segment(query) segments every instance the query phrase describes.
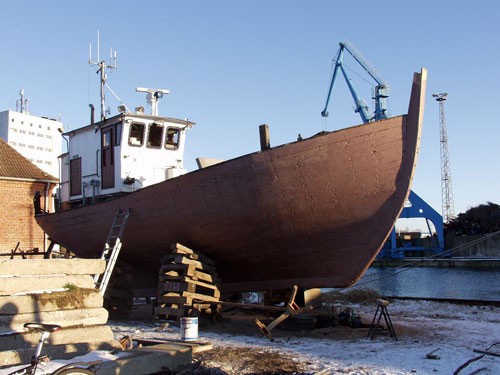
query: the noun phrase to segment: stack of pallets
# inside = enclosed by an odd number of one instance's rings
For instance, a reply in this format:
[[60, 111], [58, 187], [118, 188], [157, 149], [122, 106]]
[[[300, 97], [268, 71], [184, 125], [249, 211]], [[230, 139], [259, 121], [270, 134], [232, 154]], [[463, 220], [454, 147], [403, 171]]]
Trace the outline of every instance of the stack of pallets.
[[212, 313], [216, 305], [213, 303], [219, 301], [220, 297], [220, 281], [217, 276], [215, 264], [211, 259], [180, 244], [176, 243], [171, 246], [170, 253], [164, 256], [159, 274], [158, 299], [158, 305], [155, 309], [154, 314], [156, 318], [160, 318], [177, 319], [184, 316], [196, 315], [202, 311]]

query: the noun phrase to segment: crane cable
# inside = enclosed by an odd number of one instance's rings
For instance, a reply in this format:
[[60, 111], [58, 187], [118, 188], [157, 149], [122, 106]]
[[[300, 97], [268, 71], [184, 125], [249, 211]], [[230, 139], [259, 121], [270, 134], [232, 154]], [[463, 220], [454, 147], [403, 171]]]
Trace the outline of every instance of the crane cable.
[[[396, 271], [388, 275], [366, 281], [362, 283], [357, 284], [353, 285], [357, 287], [368, 284], [381, 280], [386, 279], [411, 270], [420, 266], [418, 265], [422, 263], [429, 258], [433, 260], [443, 259], [459, 251], [466, 247], [472, 246], [487, 240], [499, 234], [500, 234], [500, 231], [496, 231], [498, 232], [491, 233], [480, 238], [458, 246], [427, 258], [408, 262], [407, 264], [401, 266], [395, 267], [395, 270], [401, 269], [400, 271]], [[343, 291], [354, 286], [351, 286], [338, 289], [336, 291]], [[383, 273], [380, 271], [370, 275], [370, 277]]]

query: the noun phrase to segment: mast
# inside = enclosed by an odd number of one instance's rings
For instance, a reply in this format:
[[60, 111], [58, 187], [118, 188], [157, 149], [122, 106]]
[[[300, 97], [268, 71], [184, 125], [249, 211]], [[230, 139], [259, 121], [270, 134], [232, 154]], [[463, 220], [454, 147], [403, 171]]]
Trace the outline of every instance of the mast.
[[109, 69], [109, 70], [117, 68], [116, 63], [116, 50], [113, 55], [113, 49], [110, 49], [110, 63], [106, 64], [104, 60], [100, 61], [99, 54], [99, 30], [97, 33], [97, 61], [95, 62], [92, 61], [91, 50], [92, 52], [92, 45], [90, 42], [89, 53], [89, 61], [88, 61], [90, 65], [95, 65], [99, 67], [96, 73], [100, 75], [100, 85], [101, 107], [101, 121], [105, 120], [105, 88], [106, 84], [107, 76], [105, 69]]

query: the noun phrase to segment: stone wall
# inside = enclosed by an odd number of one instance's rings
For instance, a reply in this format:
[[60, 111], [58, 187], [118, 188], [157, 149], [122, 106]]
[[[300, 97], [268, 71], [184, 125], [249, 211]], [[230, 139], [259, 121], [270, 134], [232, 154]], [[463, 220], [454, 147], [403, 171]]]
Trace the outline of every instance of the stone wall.
[[[500, 235], [489, 238], [474, 245], [466, 246], [450, 255], [456, 257], [479, 257], [500, 258]], [[455, 249], [456, 247], [465, 245], [470, 242], [480, 239], [485, 236], [446, 236], [445, 241], [445, 248], [449, 250]]]
[[42, 352], [56, 359], [65, 359], [94, 350], [121, 348], [115, 340], [111, 329], [107, 326], [108, 312], [103, 307], [103, 298], [100, 292], [94, 289], [93, 275], [103, 273], [106, 261], [98, 259], [0, 259], [0, 367], [20, 363], [29, 363], [41, 334], [25, 329], [23, 324], [31, 322], [61, 325], [62, 329], [51, 334]]

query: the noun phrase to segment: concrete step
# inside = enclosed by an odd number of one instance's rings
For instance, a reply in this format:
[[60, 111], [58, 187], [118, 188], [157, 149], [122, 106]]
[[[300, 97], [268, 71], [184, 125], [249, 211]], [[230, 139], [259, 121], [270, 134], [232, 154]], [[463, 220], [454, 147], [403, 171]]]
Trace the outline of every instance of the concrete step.
[[30, 322], [35, 322], [49, 324], [57, 324], [63, 327], [101, 325], [106, 324], [108, 317], [108, 311], [103, 308], [91, 308], [87, 309], [63, 310], [57, 311], [53, 311], [34, 313], [24, 313], [13, 315], [4, 315], [0, 316], [0, 332], [6, 332], [20, 330], [24, 329], [24, 324]]
[[79, 288], [93, 288], [94, 286], [93, 277], [89, 275], [45, 275], [43, 276], [20, 276], [0, 277], [0, 295], [5, 296], [9, 296], [18, 293], [45, 290], [55, 290], [64, 288], [65, 285], [71, 284]]
[[[95, 343], [110, 342], [114, 340], [114, 336], [110, 327], [103, 325], [93, 326], [73, 328], [64, 328], [51, 334], [48, 340], [46, 340], [46, 344], [51, 345], [57, 345], [83, 343]], [[26, 349], [36, 347], [41, 336], [39, 332], [33, 330], [26, 332], [0, 336], [0, 351], [4, 351], [18, 349]]]
[[25, 295], [9, 296], [0, 296], [0, 315], [12, 315], [20, 313], [18, 312], [27, 313], [75, 309], [103, 307], [103, 299], [102, 295], [98, 290], [92, 289], [79, 289], [74, 291]]
[[55, 274], [78, 275], [90, 275], [103, 273], [105, 269], [105, 261], [100, 259], [82, 259], [75, 258], [71, 259], [0, 259], [0, 276], [5, 276], [14, 275], [18, 276], [23, 275], [46, 275]]
[[[114, 341], [105, 342], [68, 344], [64, 345], [44, 345], [42, 354], [46, 354], [53, 359], [70, 359], [97, 350], [121, 350], [121, 344], [117, 341], [113, 340]], [[4, 351], [0, 351], [0, 367], [10, 366], [24, 363], [29, 364], [32, 356], [35, 354], [36, 348], [12, 350]]]

